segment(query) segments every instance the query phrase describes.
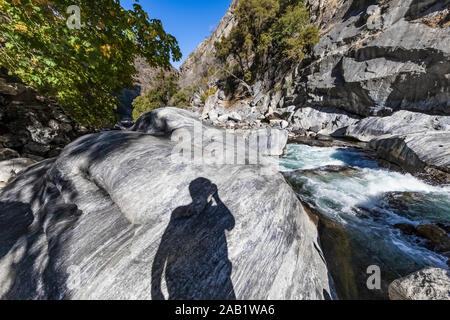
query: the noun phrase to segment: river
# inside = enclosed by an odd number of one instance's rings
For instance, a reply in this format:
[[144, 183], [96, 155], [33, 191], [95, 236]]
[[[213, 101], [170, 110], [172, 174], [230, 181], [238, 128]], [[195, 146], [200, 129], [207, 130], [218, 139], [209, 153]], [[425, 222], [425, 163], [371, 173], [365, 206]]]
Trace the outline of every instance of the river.
[[[306, 145], [290, 144], [287, 148], [285, 156], [278, 160], [281, 170], [304, 204], [321, 217], [319, 227], [323, 251], [335, 282], [339, 296], [345, 299], [387, 299], [387, 285], [392, 281], [427, 266], [447, 268], [447, 257], [431, 248], [426, 240], [415, 235], [407, 235], [395, 226], [404, 223], [416, 226], [429, 223], [450, 226], [450, 186], [432, 186], [409, 174], [404, 174], [383, 168], [361, 150], [353, 148], [323, 147], [313, 147]], [[372, 265], [378, 266], [381, 270], [382, 290], [369, 290], [366, 284], [367, 268]]]

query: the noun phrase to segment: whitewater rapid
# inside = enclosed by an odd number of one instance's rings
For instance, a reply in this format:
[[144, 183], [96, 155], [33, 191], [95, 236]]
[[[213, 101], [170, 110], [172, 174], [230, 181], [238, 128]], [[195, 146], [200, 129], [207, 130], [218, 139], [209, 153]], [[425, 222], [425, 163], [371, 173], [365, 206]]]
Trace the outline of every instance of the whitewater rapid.
[[427, 223], [442, 223], [450, 226], [450, 185], [432, 186], [409, 174], [404, 174], [379, 167], [377, 163], [359, 149], [331, 147], [323, 148], [304, 145], [288, 145], [285, 156], [277, 160], [280, 169], [302, 200], [321, 214], [343, 226], [354, 244], [352, 249], [362, 251], [356, 254], [359, 258], [360, 267], [371, 264], [378, 264], [394, 276], [402, 276], [426, 266], [448, 268], [446, 257], [428, 249], [423, 240], [413, 236], [404, 235], [395, 225], [401, 223], [407, 223], [415, 226]]

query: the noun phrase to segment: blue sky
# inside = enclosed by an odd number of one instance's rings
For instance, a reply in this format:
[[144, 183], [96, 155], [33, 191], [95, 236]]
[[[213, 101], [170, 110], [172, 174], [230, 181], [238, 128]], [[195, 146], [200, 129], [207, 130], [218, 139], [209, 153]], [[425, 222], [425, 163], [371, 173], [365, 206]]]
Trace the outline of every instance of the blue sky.
[[[139, 3], [145, 11], [149, 13], [150, 18], [156, 18], [162, 21], [165, 31], [176, 37], [183, 55], [182, 60], [178, 62], [172, 63], [177, 69], [187, 57], [204, 39], [210, 35], [226, 12], [232, 0], [140, 0]], [[122, 0], [121, 3], [123, 7], [130, 9], [135, 1], [131, 0]]]

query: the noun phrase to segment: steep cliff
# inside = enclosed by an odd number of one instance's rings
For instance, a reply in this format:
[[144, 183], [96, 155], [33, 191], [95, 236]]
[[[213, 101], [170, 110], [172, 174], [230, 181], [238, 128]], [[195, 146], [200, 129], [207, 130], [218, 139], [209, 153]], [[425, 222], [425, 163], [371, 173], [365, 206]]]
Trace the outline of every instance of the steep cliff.
[[193, 85], [201, 80], [201, 78], [207, 75], [209, 66], [216, 64], [214, 43], [220, 40], [223, 36], [227, 36], [236, 22], [233, 12], [237, 5], [238, 0], [233, 0], [228, 10], [211, 36], [206, 39], [197, 47], [195, 51], [190, 54], [180, 68], [182, 76], [180, 80], [180, 85], [182, 88]]

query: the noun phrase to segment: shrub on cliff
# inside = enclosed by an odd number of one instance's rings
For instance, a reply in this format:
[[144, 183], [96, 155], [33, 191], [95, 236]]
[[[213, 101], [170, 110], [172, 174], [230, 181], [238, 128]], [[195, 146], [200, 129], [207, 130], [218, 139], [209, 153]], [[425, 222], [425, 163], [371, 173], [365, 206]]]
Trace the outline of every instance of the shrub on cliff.
[[138, 119], [141, 115], [149, 112], [157, 108], [163, 107], [168, 105], [171, 99], [177, 92], [177, 75], [173, 73], [169, 72], [160, 71], [157, 75], [154, 80], [151, 88], [146, 92], [142, 95], [136, 98], [132, 103], [134, 108], [133, 113], [133, 118]]
[[240, 72], [247, 82], [252, 81], [259, 70], [264, 70], [267, 59], [265, 59], [269, 53], [274, 56], [288, 57], [294, 61], [300, 62], [309, 48], [319, 41], [319, 33], [317, 27], [309, 23], [310, 17], [304, 0], [242, 0], [238, 5], [234, 13], [238, 21], [237, 25], [233, 27], [229, 35], [215, 43], [216, 57], [225, 63], [231, 57], [237, 62], [240, 68]]
[[[60, 105], [79, 123], [92, 126], [106, 125], [115, 121], [114, 110], [117, 105], [117, 94], [124, 88], [132, 88], [132, 77], [136, 72], [133, 62], [136, 56], [144, 57], [151, 66], [169, 67], [171, 59], [180, 60], [181, 54], [176, 39], [164, 31], [161, 21], [149, 18], [140, 5], [134, 4], [132, 10], [125, 10], [117, 0], [0, 0], [0, 64], [22, 79], [27, 84], [35, 88], [42, 94], [56, 97]], [[74, 29], [67, 26], [67, 19], [72, 14], [77, 15], [77, 11], [66, 10], [72, 5], [76, 5], [79, 9], [80, 25]], [[77, 21], [70, 18], [69, 23]]]

